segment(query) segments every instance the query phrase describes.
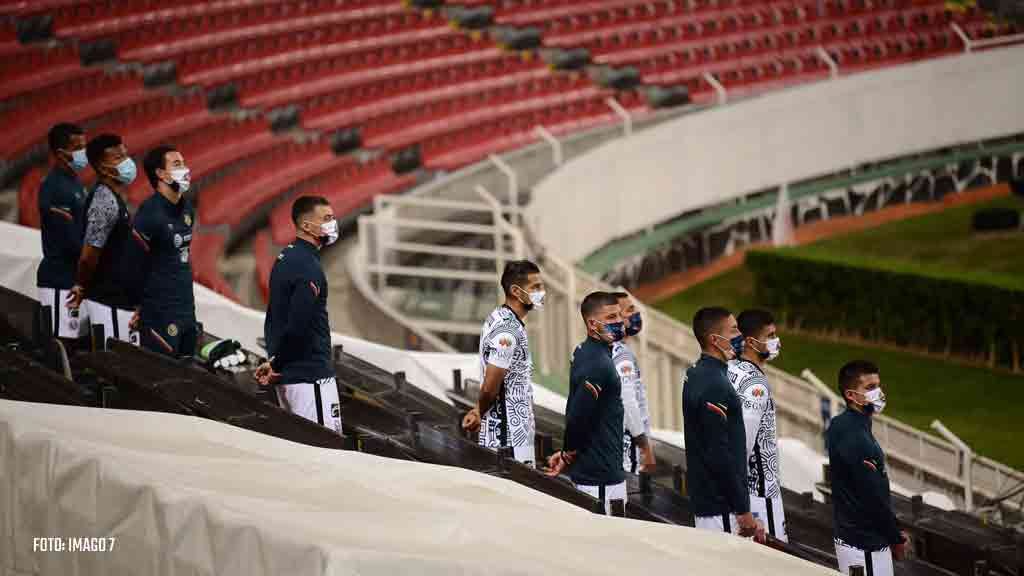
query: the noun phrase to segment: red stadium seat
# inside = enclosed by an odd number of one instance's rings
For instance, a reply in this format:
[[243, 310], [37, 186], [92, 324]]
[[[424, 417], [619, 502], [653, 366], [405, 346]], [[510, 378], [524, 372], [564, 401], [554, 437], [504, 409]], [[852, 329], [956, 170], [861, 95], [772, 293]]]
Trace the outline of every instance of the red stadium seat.
[[196, 232], [193, 236], [191, 254], [194, 279], [207, 287], [224, 296], [237, 302], [240, 299], [220, 272], [218, 262], [226, 247], [226, 237], [220, 234], [204, 232]]
[[[394, 193], [413, 185], [417, 179], [414, 174], [396, 175], [392, 170], [387, 157], [382, 158], [368, 164], [351, 163], [339, 165], [308, 180], [296, 190], [295, 194], [314, 194], [326, 197], [331, 203], [337, 218], [341, 219], [353, 215], [356, 211], [369, 203], [375, 195]], [[290, 215], [291, 206], [289, 202], [282, 202], [275, 207], [270, 218], [274, 243], [281, 246], [294, 240], [295, 232]]]
[[299, 144], [288, 141], [256, 155], [247, 156], [236, 164], [236, 170], [208, 186], [204, 185], [199, 193], [198, 219], [205, 225], [221, 225], [236, 226], [257, 209], [276, 198], [287, 190], [339, 164], [351, 162], [351, 158], [338, 158], [326, 144]]
[[120, 74], [112, 76], [92, 75], [68, 80], [48, 89], [33, 93], [30, 97], [24, 97], [16, 105], [0, 114], [0, 121], [8, 130], [8, 135], [0, 145], [0, 158], [10, 160], [25, 154], [35, 145], [43, 141], [47, 132], [52, 125], [60, 121], [81, 122], [116, 112], [158, 97], [158, 93], [145, 90], [140, 79], [131, 75]]

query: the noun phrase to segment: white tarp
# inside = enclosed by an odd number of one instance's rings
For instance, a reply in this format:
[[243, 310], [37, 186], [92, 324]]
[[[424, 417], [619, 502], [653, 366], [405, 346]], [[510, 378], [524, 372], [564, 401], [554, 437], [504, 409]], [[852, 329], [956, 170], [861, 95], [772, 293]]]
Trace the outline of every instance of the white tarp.
[[[186, 416], [0, 401], [0, 565], [5, 575], [134, 575], [313, 576], [393, 574], [610, 574], [636, 573], [800, 576], [833, 572], [738, 538], [686, 528], [598, 516], [508, 481], [464, 470], [310, 447], [214, 422]], [[35, 538], [58, 538], [66, 546], [75, 544], [65, 538], [114, 538], [113, 552], [64, 553], [32, 551], [42, 543]]]

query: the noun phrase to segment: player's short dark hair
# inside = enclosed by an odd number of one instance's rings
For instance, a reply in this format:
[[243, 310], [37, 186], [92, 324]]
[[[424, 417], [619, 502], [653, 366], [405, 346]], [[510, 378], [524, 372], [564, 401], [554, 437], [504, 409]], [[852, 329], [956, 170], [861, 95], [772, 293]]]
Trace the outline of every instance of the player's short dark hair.
[[500, 283], [505, 295], [510, 297], [513, 284], [525, 289], [525, 284], [529, 275], [540, 273], [540, 269], [536, 264], [529, 260], [517, 260], [507, 262], [502, 273]]
[[581, 304], [581, 315], [585, 320], [592, 317], [599, 310], [609, 305], [614, 306], [618, 306], [618, 299], [611, 293], [600, 291], [596, 291], [587, 295], [583, 300]]
[[629, 298], [629, 294], [625, 292], [619, 291], [617, 292], [612, 292], [611, 295], [617, 300], [625, 298]]
[[109, 133], [105, 133], [99, 135], [88, 141], [86, 148], [87, 159], [92, 168], [97, 171], [101, 165], [108, 149], [120, 146], [123, 142], [120, 136]]
[[77, 124], [63, 122], [55, 125], [48, 131], [48, 143], [49, 149], [53, 154], [62, 149], [66, 150], [70, 143], [71, 136], [85, 134], [84, 130]]
[[775, 323], [773, 315], [768, 311], [761, 309], [751, 309], [742, 311], [737, 318], [738, 327], [741, 333], [746, 337], [750, 337], [757, 338], [764, 328]]
[[302, 217], [310, 213], [318, 206], [330, 205], [329, 201], [325, 198], [321, 196], [308, 195], [304, 195], [299, 197], [293, 202], [291, 214], [292, 220], [297, 229], [300, 225], [300, 221]]
[[704, 346], [708, 337], [722, 321], [728, 318], [732, 314], [729, 310], [723, 307], [716, 306], [700, 308], [695, 314], [693, 318], [692, 327], [695, 335], [702, 347]]
[[845, 392], [856, 387], [859, 382], [861, 377], [865, 375], [880, 374], [879, 368], [873, 362], [865, 360], [854, 360], [847, 363], [840, 368], [838, 375], [838, 389], [841, 396], [845, 399]]
[[155, 189], [159, 180], [156, 174], [156, 170], [161, 169], [166, 169], [166, 154], [177, 151], [177, 149], [169, 145], [161, 145], [150, 150], [145, 156], [143, 162], [144, 171], [152, 187]]

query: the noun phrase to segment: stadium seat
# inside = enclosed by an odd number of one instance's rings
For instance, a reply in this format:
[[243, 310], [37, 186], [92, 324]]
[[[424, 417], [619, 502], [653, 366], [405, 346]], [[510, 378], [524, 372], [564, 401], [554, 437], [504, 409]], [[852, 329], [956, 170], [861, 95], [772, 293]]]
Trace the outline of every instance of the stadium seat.
[[260, 153], [247, 156], [233, 164], [232, 173], [209, 185], [204, 185], [199, 194], [198, 219], [204, 225], [221, 225], [236, 226], [257, 209], [302, 182], [337, 165], [353, 161], [348, 158], [337, 158], [326, 144], [316, 143], [302, 144], [286, 141]]
[[42, 90], [20, 99], [18, 103], [0, 114], [0, 121], [8, 130], [7, 136], [0, 145], [0, 158], [11, 160], [25, 154], [35, 145], [43, 141], [47, 132], [52, 125], [60, 121], [83, 122], [108, 114], [112, 114], [159, 97], [157, 93], [145, 90], [140, 79], [133, 75], [124, 73], [112, 75], [93, 75], [67, 80], [46, 90]]
[[506, 57], [499, 49], [487, 48], [463, 53], [432, 58], [400, 60], [380, 66], [368, 61], [354, 68], [346, 66], [328, 70], [313, 63], [290, 69], [277, 69], [236, 80], [235, 84], [241, 95], [239, 99], [243, 106], [267, 109], [292, 103], [300, 103], [304, 100], [374, 83], [403, 78], [422, 76], [429, 79], [431, 72], [453, 67], [498, 61], [505, 63], [516, 61]]
[[225, 249], [226, 243], [226, 237], [221, 234], [205, 232], [196, 232], [193, 236], [191, 254], [194, 279], [218, 293], [237, 302], [240, 299], [220, 272], [218, 262]]
[[[342, 219], [351, 215], [371, 201], [374, 196], [381, 194], [390, 194], [406, 188], [415, 183], [416, 178], [414, 174], [397, 175], [393, 172], [388, 157], [383, 157], [366, 165], [353, 162], [340, 164], [308, 180], [295, 190], [295, 194], [314, 194], [326, 197], [331, 203], [337, 218]], [[295, 233], [290, 214], [291, 207], [290, 202], [281, 202], [274, 209], [270, 218], [273, 242], [277, 245], [285, 245], [294, 239]]]
[[[59, 46], [55, 47], [24, 47], [19, 55], [4, 56], [5, 64], [0, 73], [0, 101], [8, 101], [22, 94], [29, 94], [76, 78], [102, 74], [101, 70], [81, 66], [77, 52], [72, 46]], [[3, 55], [3, 40], [0, 40], [0, 55]]]

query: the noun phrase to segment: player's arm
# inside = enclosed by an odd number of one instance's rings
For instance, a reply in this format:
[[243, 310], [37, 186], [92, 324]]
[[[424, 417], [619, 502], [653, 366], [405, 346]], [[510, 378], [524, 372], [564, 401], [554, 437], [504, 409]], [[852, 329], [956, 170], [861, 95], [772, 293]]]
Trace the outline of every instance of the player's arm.
[[270, 366], [274, 372], [280, 373], [282, 367], [295, 360], [299, 360], [309, 340], [308, 331], [315, 312], [321, 288], [317, 282], [304, 275], [299, 275], [292, 283], [285, 321], [285, 329], [280, 338]]
[[86, 217], [86, 227], [77, 271], [76, 284], [72, 289], [68, 299], [68, 306], [72, 308], [78, 308], [93, 280], [101, 255], [118, 218], [118, 206], [110, 191], [104, 194], [97, 191]]
[[631, 360], [621, 360], [615, 365], [621, 384], [621, 393], [624, 412], [624, 427], [644, 456], [643, 467], [653, 466], [653, 455], [644, 424], [644, 413], [640, 406], [636, 391], [635, 377], [636, 369]]
[[40, 206], [41, 224], [56, 238], [62, 252], [68, 255], [80, 256], [82, 239], [74, 215], [74, 201], [73, 195], [55, 186], [50, 189], [48, 194], [41, 190], [39, 197], [48, 199]]
[[706, 432], [706, 445], [703, 450], [710, 470], [717, 484], [721, 487], [733, 513], [741, 515], [749, 512], [749, 496], [746, 483], [746, 468], [736, 470], [737, 450], [744, 450], [742, 444], [745, 433], [740, 435], [740, 445], [736, 447], [730, 432], [731, 427], [739, 426], [743, 431], [743, 416], [735, 392], [730, 399], [725, 393], [711, 393], [704, 397], [702, 406], [696, 407], [700, 424]]
[[566, 423], [563, 444], [563, 452], [574, 454], [586, 448], [592, 436], [591, 432], [593, 419], [603, 390], [602, 382], [595, 378], [584, 378], [570, 398], [567, 404], [566, 415]]
[[482, 353], [485, 360], [485, 371], [479, 394], [476, 408], [467, 413], [463, 420], [463, 428], [468, 431], [474, 432], [479, 429], [481, 417], [493, 406], [504, 384], [504, 380], [511, 363], [517, 343], [517, 338], [509, 331], [499, 331], [485, 336]]
[[850, 472], [853, 485], [864, 504], [863, 512], [872, 518], [872, 525], [884, 536], [890, 545], [900, 545], [904, 540], [892, 508], [888, 479], [882, 473], [883, 463], [877, 461], [866, 446], [852, 438], [843, 438], [837, 448], [836, 453]]

